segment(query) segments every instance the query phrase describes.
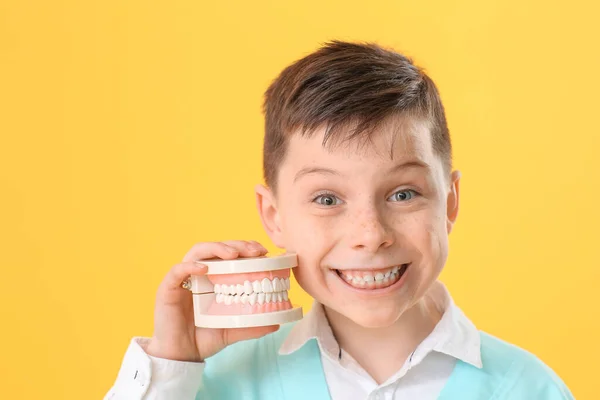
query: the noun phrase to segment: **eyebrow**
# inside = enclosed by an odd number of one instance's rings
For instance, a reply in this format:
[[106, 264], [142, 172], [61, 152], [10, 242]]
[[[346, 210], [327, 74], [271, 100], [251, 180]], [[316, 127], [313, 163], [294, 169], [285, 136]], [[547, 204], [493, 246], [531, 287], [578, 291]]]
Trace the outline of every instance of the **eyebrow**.
[[[335, 170], [328, 168], [314, 166], [316, 167], [305, 167], [300, 170], [296, 174], [294, 178], [294, 183], [298, 181], [302, 177], [311, 174], [333, 175], [337, 176], [341, 176], [341, 173]], [[420, 160], [409, 160], [407, 161], [396, 165], [390, 169], [387, 173], [391, 173], [396, 172], [400, 170], [412, 168], [417, 168], [422, 169], [431, 170], [430, 165]]]
[[317, 174], [328, 175], [333, 175], [340, 176], [339, 172], [332, 169], [321, 167], [305, 167], [303, 168], [297, 172], [294, 178], [294, 183], [296, 182], [302, 177], [306, 175], [317, 173]]
[[424, 169], [429, 171], [431, 170], [431, 166], [425, 162], [417, 159], [413, 159], [415, 160], [409, 160], [405, 162], [399, 164], [391, 168], [388, 172], [395, 172], [404, 169], [415, 168]]

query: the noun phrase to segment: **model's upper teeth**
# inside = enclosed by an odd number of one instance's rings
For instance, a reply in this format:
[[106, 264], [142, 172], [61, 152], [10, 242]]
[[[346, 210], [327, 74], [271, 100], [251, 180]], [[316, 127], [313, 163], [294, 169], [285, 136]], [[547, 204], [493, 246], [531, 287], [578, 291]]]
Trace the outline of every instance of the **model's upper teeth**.
[[273, 287], [272, 283], [268, 278], [264, 278], [261, 283], [262, 288], [263, 292], [268, 293], [274, 292], [273, 291]]
[[272, 280], [265, 278], [261, 281], [256, 280], [252, 282], [246, 281], [242, 284], [231, 285], [221, 284], [214, 284], [214, 293], [219, 293], [231, 295], [240, 295], [244, 294], [249, 295], [253, 293], [265, 293], [282, 292], [290, 289], [290, 283], [289, 278], [280, 278], [276, 277]]

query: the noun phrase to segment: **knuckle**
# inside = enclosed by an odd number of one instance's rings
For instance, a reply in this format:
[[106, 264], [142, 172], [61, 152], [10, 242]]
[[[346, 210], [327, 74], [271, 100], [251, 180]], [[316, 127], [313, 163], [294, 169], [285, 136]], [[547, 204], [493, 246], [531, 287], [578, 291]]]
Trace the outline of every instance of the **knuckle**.
[[172, 275], [178, 275], [180, 270], [182, 269], [182, 264], [184, 263], [180, 263], [176, 264], [170, 269], [169, 274]]
[[182, 262], [177, 264], [171, 269], [171, 272], [176, 275], [179, 275], [185, 273], [193, 263], [194, 262]]

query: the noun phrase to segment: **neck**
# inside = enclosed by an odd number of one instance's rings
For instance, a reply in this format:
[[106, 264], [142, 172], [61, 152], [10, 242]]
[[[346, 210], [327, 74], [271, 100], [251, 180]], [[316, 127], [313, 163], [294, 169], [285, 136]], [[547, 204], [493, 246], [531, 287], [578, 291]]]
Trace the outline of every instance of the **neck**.
[[326, 315], [334, 335], [340, 347], [354, 358], [378, 384], [385, 382], [388, 378], [401, 369], [407, 359], [416, 348], [433, 330], [441, 318], [442, 314], [430, 300], [428, 296], [424, 296], [404, 312], [396, 322], [389, 326], [378, 328], [366, 328], [355, 323], [341, 314], [327, 307], [324, 307]]

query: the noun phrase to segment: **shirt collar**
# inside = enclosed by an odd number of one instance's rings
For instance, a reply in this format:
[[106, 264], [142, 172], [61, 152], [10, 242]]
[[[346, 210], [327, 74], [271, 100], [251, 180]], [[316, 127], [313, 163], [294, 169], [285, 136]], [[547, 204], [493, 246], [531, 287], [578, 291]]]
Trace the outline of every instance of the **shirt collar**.
[[[447, 289], [443, 283], [436, 281], [427, 293], [442, 313], [442, 317], [433, 330], [421, 343], [414, 352], [411, 358], [413, 364], [419, 363], [426, 355], [432, 351], [443, 353], [481, 369], [482, 367], [480, 344], [480, 336], [476, 327], [455, 304]], [[320, 348], [334, 359], [338, 357], [339, 347], [334, 337], [323, 308], [323, 305], [315, 300], [311, 309], [302, 320], [295, 324], [279, 349], [279, 354], [284, 355], [290, 354], [298, 350], [308, 341], [312, 339], [317, 340]]]

